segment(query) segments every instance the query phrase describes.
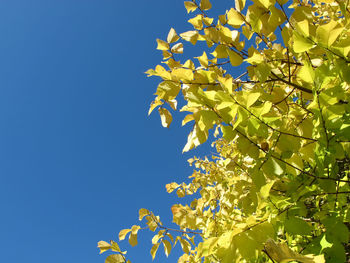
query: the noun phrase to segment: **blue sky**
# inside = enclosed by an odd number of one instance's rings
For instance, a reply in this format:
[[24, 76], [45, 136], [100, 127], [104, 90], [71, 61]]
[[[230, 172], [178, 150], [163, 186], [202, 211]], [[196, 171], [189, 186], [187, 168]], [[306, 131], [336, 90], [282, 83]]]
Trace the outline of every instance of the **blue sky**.
[[[165, 221], [171, 222], [170, 206], [179, 200], [167, 194], [164, 185], [172, 181], [181, 181], [192, 173], [185, 161], [193, 155], [208, 151], [208, 145], [187, 154], [181, 154], [190, 127], [181, 128], [178, 116], [169, 130], [162, 128], [157, 113], [147, 117], [147, 111], [159, 79], [147, 78], [143, 72], [159, 63], [161, 59], [160, 52], [156, 51], [156, 38], [165, 38], [172, 25], [179, 33], [192, 28], [185, 22], [188, 17], [181, 1], [59, 0], [12, 0], [0, 2], [0, 179], [0, 205], [2, 213], [0, 220], [0, 232], [1, 262], [48, 262], [52, 263], [73, 262], [104, 262], [105, 255], [99, 255], [96, 245], [99, 240], [116, 239], [118, 231], [138, 223], [137, 217], [138, 209], [143, 207], [151, 209]], [[127, 250], [132, 262], [151, 262], [149, 234], [140, 232], [140, 246], [131, 249], [125, 241], [120, 244]], [[165, 262], [162, 250], [155, 262]], [[220, 4], [229, 5], [232, 1], [224, 0]], [[174, 255], [168, 262], [176, 262]]]

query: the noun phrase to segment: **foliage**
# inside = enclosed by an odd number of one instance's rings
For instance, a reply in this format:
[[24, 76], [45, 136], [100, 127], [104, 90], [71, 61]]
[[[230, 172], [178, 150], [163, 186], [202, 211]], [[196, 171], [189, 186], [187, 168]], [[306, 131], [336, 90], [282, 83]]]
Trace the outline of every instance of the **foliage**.
[[[168, 193], [175, 191], [179, 197], [195, 195], [189, 205], [172, 205], [173, 221], [179, 229], [168, 228], [159, 218], [145, 208], [140, 210], [140, 220], [146, 220], [145, 228], [155, 232], [150, 255], [154, 258], [161, 243], [167, 256], [178, 242], [184, 253], [177, 262], [349, 262], [350, 180], [349, 172], [350, 160], [350, 56], [350, 18], [349, 1], [319, 0], [257, 0], [251, 1], [235, 0], [235, 6], [215, 19], [209, 15], [212, 6], [209, 0], [201, 0], [198, 4], [195, 0], [184, 2], [187, 12], [196, 14], [188, 21], [194, 29], [178, 35], [175, 30], [171, 29], [166, 40], [157, 40], [157, 48], [163, 52], [163, 64], [147, 71], [148, 76], [157, 76], [162, 79], [148, 113], [158, 108], [163, 127], [169, 127], [172, 120], [171, 111], [177, 111], [177, 100], [183, 104], [180, 112], [188, 112], [182, 123], [194, 123], [183, 151], [188, 151], [207, 141], [211, 130], [216, 138], [213, 144], [218, 153], [209, 158], [195, 158], [188, 160], [195, 168], [189, 183], [171, 183], [166, 186]], [[115, 242], [109, 243], [101, 241], [99, 245], [102, 253], [109, 248], [118, 253], [107, 258], [106, 262], [126, 262], [125, 257]], [[183, 54], [186, 41], [196, 45], [201, 55], [181, 63], [178, 57]], [[137, 237], [140, 226], [133, 225], [131, 229], [125, 229], [120, 232], [119, 239], [124, 240], [128, 234], [131, 246], [137, 245]], [[201, 46], [200, 41], [206, 42], [207, 47]]]

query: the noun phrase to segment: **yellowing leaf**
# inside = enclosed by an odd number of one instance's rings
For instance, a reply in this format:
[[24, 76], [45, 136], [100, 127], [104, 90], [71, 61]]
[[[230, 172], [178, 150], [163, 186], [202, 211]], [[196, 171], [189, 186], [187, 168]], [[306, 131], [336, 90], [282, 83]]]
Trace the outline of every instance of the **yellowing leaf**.
[[301, 68], [297, 75], [298, 75], [298, 77], [304, 81], [309, 83], [313, 83], [315, 76], [315, 74], [311, 66], [311, 65], [305, 63], [305, 65], [301, 67]]
[[158, 39], [156, 40], [158, 45], [157, 44], [157, 49], [160, 50], [169, 50], [170, 48], [169, 43], [166, 42], [162, 40]]
[[260, 192], [260, 196], [264, 199], [265, 199], [269, 196], [270, 190], [275, 182], [274, 180], [261, 187]]
[[178, 43], [174, 45], [171, 49], [172, 52], [175, 53], [182, 54], [183, 52], [183, 45], [182, 43]]
[[227, 23], [232, 26], [235, 27], [240, 27], [244, 22], [244, 18], [242, 14], [233, 8], [231, 8], [227, 14]]
[[189, 1], [185, 1], [184, 4], [187, 11], [187, 13], [193, 12], [194, 11], [198, 8], [196, 4], [193, 2]]
[[329, 47], [333, 44], [344, 29], [343, 27], [339, 25], [336, 21], [333, 20], [328, 23], [324, 25], [317, 27], [316, 32], [316, 36], [318, 40], [319, 41], [324, 45], [327, 47]]
[[293, 48], [296, 53], [299, 53], [307, 51], [313, 47], [314, 45], [311, 41], [295, 31], [293, 33]]
[[258, 100], [261, 95], [261, 93], [257, 92], [250, 92], [246, 94], [247, 98], [247, 102], [246, 104], [248, 108], [252, 105]]
[[168, 43], [172, 43], [176, 42], [179, 38], [179, 37], [176, 32], [174, 28], [171, 28], [169, 32], [167, 37], [167, 41]]
[[308, 20], [304, 19], [306, 20], [301, 21], [297, 23], [296, 22], [296, 27], [299, 33], [300, 31], [304, 37], [309, 37], [309, 24]]
[[323, 256], [319, 256], [315, 257], [313, 255], [307, 256], [301, 255], [293, 251], [284, 243], [277, 243], [271, 239], [268, 239], [265, 245], [265, 250], [272, 259], [278, 262], [283, 262], [285, 263], [293, 261], [298, 261], [304, 263], [323, 263], [325, 262]]
[[201, 10], [205, 10], [203, 11], [211, 9], [212, 6], [209, 0], [201, 0], [200, 2], [200, 6]]

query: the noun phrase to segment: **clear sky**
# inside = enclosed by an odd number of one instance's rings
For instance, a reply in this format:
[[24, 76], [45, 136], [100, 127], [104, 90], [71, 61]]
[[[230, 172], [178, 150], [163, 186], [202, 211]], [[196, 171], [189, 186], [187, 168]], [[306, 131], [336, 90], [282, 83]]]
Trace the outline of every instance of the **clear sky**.
[[[148, 1], [92, 0], [6, 0], [0, 2], [0, 180], [0, 234], [0, 262], [23, 263], [104, 262], [106, 255], [99, 255], [96, 246], [99, 240], [117, 239], [118, 231], [138, 223], [138, 209], [143, 207], [152, 210], [167, 222], [171, 221], [170, 205], [178, 201], [174, 195], [167, 194], [164, 185], [172, 181], [181, 181], [191, 174], [192, 169], [187, 166], [186, 160], [193, 155], [208, 151], [209, 147], [205, 146], [186, 154], [181, 153], [190, 127], [181, 128], [180, 120], [177, 116], [170, 129], [162, 129], [157, 112], [147, 118], [147, 111], [159, 79], [146, 77], [143, 72], [159, 63], [162, 55], [156, 49], [156, 37], [165, 39], [171, 25], [179, 32], [190, 30], [191, 26], [185, 22], [188, 18], [182, 0], [171, 1], [157, 0]], [[140, 246], [131, 249], [124, 240], [120, 245], [127, 250], [133, 262], [152, 262], [149, 251], [151, 247], [149, 234], [140, 232]], [[165, 262], [162, 249], [156, 262]], [[230, 5], [232, 1], [222, 0], [219, 5]], [[168, 262], [176, 262], [175, 257], [171, 257]]]

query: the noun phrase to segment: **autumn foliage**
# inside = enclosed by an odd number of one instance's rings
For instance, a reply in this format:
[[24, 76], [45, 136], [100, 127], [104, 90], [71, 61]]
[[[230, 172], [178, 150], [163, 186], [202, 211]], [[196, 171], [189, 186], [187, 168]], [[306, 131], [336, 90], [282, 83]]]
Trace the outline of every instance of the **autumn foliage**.
[[[350, 16], [349, 1], [317, 0], [310, 1], [298, 0], [291, 1], [281, 0], [235, 0], [234, 6], [223, 14], [211, 17], [214, 8], [209, 0], [193, 1], [184, 2], [194, 29], [180, 34], [171, 28], [166, 40], [157, 39], [157, 49], [163, 52], [163, 63], [148, 71], [147, 75], [160, 77], [161, 81], [156, 91], [149, 113], [157, 108], [163, 127], [168, 127], [172, 121], [172, 113], [178, 110], [187, 113], [182, 123], [193, 126], [183, 151], [188, 151], [206, 142], [211, 133], [216, 137], [214, 142], [210, 141], [218, 154], [202, 159], [194, 157], [188, 161], [195, 169], [188, 182], [167, 184], [166, 188], [169, 193], [175, 191], [179, 197], [196, 195], [188, 205], [174, 204], [171, 209], [177, 229], [171, 229], [149, 210], [140, 208], [140, 220], [145, 222], [144, 227], [154, 232], [151, 247], [151, 257], [155, 257], [159, 247], [163, 245], [166, 256], [177, 243], [182, 247], [183, 253], [177, 262], [219, 262], [223, 263], [242, 262], [298, 262], [311, 263], [332, 262], [336, 263], [349, 262], [350, 182]], [[127, 262], [127, 255], [121, 251], [116, 241], [107, 242], [101, 241], [98, 245], [102, 252], [111, 249], [116, 253], [107, 257], [106, 262]], [[132, 246], [136, 245], [140, 226], [136, 225], [120, 231], [119, 240], [127, 238]], [[197, 45], [198, 57], [182, 61], [187, 46]], [[207, 42], [204, 47], [198, 42]]]

